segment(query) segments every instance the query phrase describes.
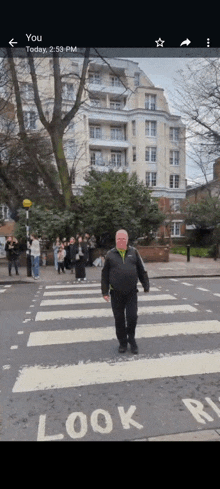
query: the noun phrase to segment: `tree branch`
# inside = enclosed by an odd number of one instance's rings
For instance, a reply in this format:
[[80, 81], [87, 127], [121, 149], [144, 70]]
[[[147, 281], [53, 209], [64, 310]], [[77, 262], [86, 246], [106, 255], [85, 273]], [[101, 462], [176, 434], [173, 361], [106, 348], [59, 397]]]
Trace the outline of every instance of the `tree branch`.
[[27, 54], [29, 63], [31, 76], [33, 85], [34, 96], [34, 100], [37, 108], [40, 120], [44, 127], [48, 130], [49, 130], [49, 123], [46, 119], [44, 115], [40, 98], [39, 93], [37, 79], [34, 63], [34, 60], [32, 55], [29, 51]]

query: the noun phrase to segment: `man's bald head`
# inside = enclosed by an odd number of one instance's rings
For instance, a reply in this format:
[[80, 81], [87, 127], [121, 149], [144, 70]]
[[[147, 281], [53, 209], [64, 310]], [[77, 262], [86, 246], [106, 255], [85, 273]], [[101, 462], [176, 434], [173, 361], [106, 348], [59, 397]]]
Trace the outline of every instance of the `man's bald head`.
[[116, 247], [119, 249], [127, 249], [128, 238], [128, 234], [126, 230], [122, 229], [121, 229], [116, 232], [115, 241], [116, 239]]

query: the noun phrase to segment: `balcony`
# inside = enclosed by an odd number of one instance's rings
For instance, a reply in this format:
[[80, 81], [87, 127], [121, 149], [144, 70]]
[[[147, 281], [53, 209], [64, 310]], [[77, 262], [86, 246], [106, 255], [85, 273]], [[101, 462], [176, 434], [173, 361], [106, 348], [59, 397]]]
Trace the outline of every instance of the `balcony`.
[[126, 95], [127, 95], [129, 91], [123, 84], [119, 82], [118, 84], [112, 84], [109, 82], [105, 81], [99, 80], [97, 80], [89, 81], [88, 88], [89, 92], [99, 93], [98, 92], [109, 94]]
[[124, 171], [129, 173], [128, 162], [118, 163], [110, 161], [112, 160], [104, 159], [100, 158], [95, 161], [94, 162], [90, 161], [91, 167], [92, 168], [98, 171], [103, 171], [105, 172], [109, 170], [109, 169], [113, 169], [115, 171], [122, 172]]
[[117, 135], [116, 137], [112, 136], [107, 136], [103, 134], [98, 134], [93, 137], [90, 133], [89, 145], [92, 147], [96, 146], [95, 147], [99, 146], [113, 148], [111, 147], [118, 148], [125, 148], [125, 149], [129, 147], [129, 143], [125, 136], [121, 134], [122, 135]]

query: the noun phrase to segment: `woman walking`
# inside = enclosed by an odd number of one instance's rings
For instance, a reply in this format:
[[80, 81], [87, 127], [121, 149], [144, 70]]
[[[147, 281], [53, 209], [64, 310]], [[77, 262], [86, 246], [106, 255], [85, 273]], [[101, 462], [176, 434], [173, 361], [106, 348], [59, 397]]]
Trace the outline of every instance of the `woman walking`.
[[75, 249], [76, 253], [75, 272], [75, 277], [77, 281], [86, 280], [85, 264], [86, 260], [87, 244], [82, 240], [82, 236], [79, 236], [77, 241], [76, 242], [76, 247]]

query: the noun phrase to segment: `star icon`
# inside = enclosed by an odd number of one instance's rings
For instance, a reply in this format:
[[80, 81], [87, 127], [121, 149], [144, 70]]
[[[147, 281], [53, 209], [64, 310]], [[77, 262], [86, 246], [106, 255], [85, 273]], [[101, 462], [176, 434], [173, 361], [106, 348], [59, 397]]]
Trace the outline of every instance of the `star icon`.
[[163, 43], [165, 42], [163, 39], [162, 41], [160, 37], [157, 41], [155, 41], [157, 45], [157, 47], [163, 47]]

